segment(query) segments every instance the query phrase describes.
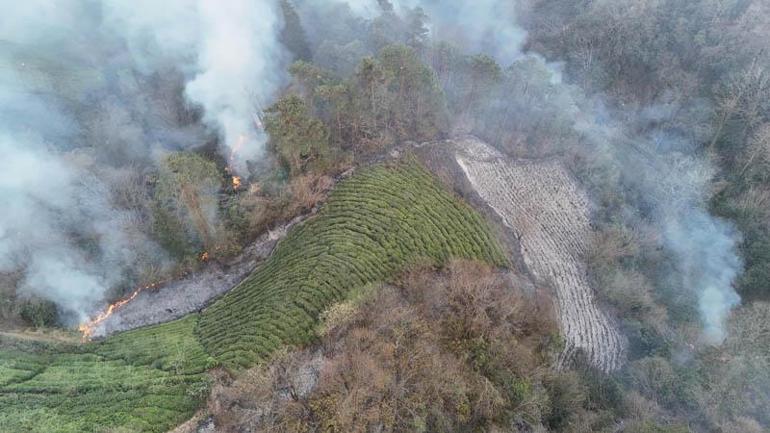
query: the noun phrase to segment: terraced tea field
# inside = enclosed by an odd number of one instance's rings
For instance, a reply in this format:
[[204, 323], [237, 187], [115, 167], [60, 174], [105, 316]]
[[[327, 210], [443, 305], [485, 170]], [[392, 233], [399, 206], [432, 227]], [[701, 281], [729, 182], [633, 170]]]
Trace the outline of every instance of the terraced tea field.
[[5, 341], [0, 346], [0, 431], [40, 433], [71, 432], [102, 432], [113, 426], [120, 426], [131, 432], [162, 432], [185, 420], [196, 410], [206, 396], [207, 376], [204, 372], [213, 362], [193, 336], [192, 330], [198, 315], [192, 315], [182, 320], [122, 334], [101, 344], [71, 345], [53, 346]]
[[267, 261], [242, 283], [203, 312], [176, 321], [117, 334], [104, 341], [82, 345], [49, 345], [0, 339], [0, 432], [60, 433], [105, 432], [163, 432], [190, 417], [206, 396], [207, 370], [220, 363], [235, 370], [256, 364], [284, 344], [300, 344], [313, 339], [318, 315], [331, 304], [344, 298], [354, 289], [389, 278], [415, 260], [429, 259], [439, 263], [453, 257], [479, 259], [501, 266], [507, 263], [501, 248], [491, 236], [484, 221], [471, 208], [451, 196], [428, 172], [414, 162], [372, 167], [339, 184], [317, 216], [291, 230]]
[[598, 307], [588, 280], [583, 260], [590, 235], [588, 197], [557, 161], [511, 161], [486, 144], [472, 137], [456, 142], [458, 148], [457, 161], [478, 193], [498, 214], [519, 239], [525, 263], [539, 281], [554, 288], [557, 295], [561, 326], [567, 345], [558, 362], [562, 365], [570, 361], [577, 349], [583, 350], [591, 363], [601, 370], [610, 371], [619, 368], [623, 360], [625, 342], [608, 315]]
[[247, 367], [264, 358], [283, 344], [301, 344], [312, 338], [316, 319], [325, 307], [344, 298], [352, 289], [386, 279], [417, 259], [428, 258], [440, 263], [452, 257], [478, 259], [501, 265], [505, 264], [504, 256], [496, 242], [492, 240], [485, 223], [472, 209], [447, 194], [431, 175], [415, 163], [389, 167], [380, 166], [366, 170], [338, 186], [318, 216], [290, 233], [270, 259], [252, 275], [202, 314], [196, 332], [207, 351], [229, 367]]

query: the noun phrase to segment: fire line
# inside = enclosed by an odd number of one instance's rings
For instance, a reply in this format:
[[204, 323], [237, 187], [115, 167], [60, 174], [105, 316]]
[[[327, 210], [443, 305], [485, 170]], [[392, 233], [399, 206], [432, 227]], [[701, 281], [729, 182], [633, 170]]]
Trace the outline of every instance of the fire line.
[[133, 300], [144, 290], [156, 287], [166, 282], [166, 280], [139, 287], [136, 289], [128, 296], [109, 305], [106, 310], [100, 313], [94, 318], [80, 324], [78, 329], [82, 334], [82, 338], [83, 342], [91, 340], [97, 327], [106, 320], [116, 311]]

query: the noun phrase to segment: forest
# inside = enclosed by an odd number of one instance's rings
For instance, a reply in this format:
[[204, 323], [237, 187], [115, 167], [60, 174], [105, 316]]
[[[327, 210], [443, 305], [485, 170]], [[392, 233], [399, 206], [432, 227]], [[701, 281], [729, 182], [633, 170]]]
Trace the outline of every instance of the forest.
[[[86, 29], [76, 37], [32, 38], [7, 20], [33, 20], [23, 13], [0, 20], [0, 98], [0, 201], [8, 211], [0, 219], [0, 431], [166, 431], [193, 417], [184, 433], [210, 423], [221, 432], [501, 432], [756, 433], [770, 430], [770, 51], [770, 4], [762, 0], [482, 0], [461, 5], [437, 0], [283, 0], [271, 2], [276, 43], [260, 41], [239, 46], [276, 60], [268, 66], [245, 68], [250, 93], [210, 97], [223, 83], [237, 88], [241, 75], [226, 73], [215, 84], [190, 79], [176, 26], [157, 34], [169, 40], [137, 43], [132, 5], [102, 6], [92, 14], [86, 2], [67, 0], [76, 27]], [[539, 269], [515, 251], [527, 240], [518, 232], [504, 236], [505, 225], [454, 172], [435, 169], [450, 140], [475, 136], [512, 161], [557, 161], [586, 193], [590, 229], [579, 257], [598, 306], [622, 334], [623, 360], [617, 368], [598, 368], [580, 348], [560, 369], [555, 367], [566, 344], [553, 289], [530, 275]], [[305, 217], [244, 282], [187, 318], [81, 345], [77, 327], [143, 285], [192, 275], [241, 255], [261, 235], [297, 217]], [[120, 414], [85, 397], [95, 389], [109, 389], [106, 399], [129, 402]], [[97, 408], [91, 413], [60, 409], [64, 394]], [[39, 426], [32, 415], [11, 416], [33, 408], [66, 424]], [[228, 129], [242, 123], [255, 130], [257, 146]], [[189, 18], [185, 1], [174, 1], [168, 7]], [[65, 384], [69, 363], [84, 366]], [[230, 115], [242, 104], [247, 115]]]

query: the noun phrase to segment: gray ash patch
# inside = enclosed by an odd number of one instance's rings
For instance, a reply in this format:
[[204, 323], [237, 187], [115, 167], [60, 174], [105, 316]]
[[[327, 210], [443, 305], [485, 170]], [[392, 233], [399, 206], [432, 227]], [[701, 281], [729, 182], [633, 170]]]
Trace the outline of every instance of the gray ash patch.
[[285, 224], [263, 234], [243, 250], [241, 254], [225, 262], [210, 261], [200, 270], [156, 289], [142, 292], [134, 300], [115, 312], [95, 331], [94, 336], [103, 337], [114, 333], [175, 320], [191, 313], [199, 311], [214, 300], [239, 284], [261, 263], [270, 256], [276, 245], [286, 234], [289, 229], [314, 214], [315, 210], [309, 214], [297, 217]]

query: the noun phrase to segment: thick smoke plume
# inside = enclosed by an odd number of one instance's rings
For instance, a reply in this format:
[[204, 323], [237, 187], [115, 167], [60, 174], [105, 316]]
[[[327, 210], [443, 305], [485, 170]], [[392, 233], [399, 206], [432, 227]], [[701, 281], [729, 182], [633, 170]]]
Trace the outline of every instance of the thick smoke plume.
[[126, 197], [125, 190], [134, 181], [142, 191], [142, 178], [165, 153], [203, 145], [218, 135], [223, 155], [238, 170], [246, 170], [246, 161], [258, 157], [266, 139], [258, 121], [259, 104], [268, 104], [281, 83], [286, 62], [276, 37], [282, 25], [276, 2], [237, 0], [219, 2], [204, 0], [137, 1], [35, 0], [19, 3], [2, 0], [0, 22], [0, 189], [0, 272], [24, 271], [19, 290], [55, 301], [62, 309], [81, 320], [108, 298], [109, 291], [142, 278], [137, 272], [138, 265], [162, 268], [169, 263], [162, 250], [145, 236], [146, 217], [133, 204], [137, 197]]
[[[187, 94], [190, 99], [201, 104], [205, 109], [205, 120], [215, 128], [221, 128], [226, 144], [244, 157], [237, 161], [257, 157], [267, 139], [258, 119], [259, 104], [267, 103], [277, 89], [278, 81], [283, 64], [279, 60], [282, 56], [277, 39], [279, 20], [276, 5], [268, 1], [257, 2], [248, 0], [216, 2], [200, 1], [203, 37], [198, 63], [199, 74], [187, 86]], [[242, 165], [238, 169], [245, 169]]]
[[106, 3], [111, 23], [116, 23], [146, 67], [155, 67], [172, 59], [178, 67], [189, 75], [185, 93], [189, 101], [202, 107], [206, 124], [220, 134], [226, 157], [235, 165], [234, 169], [243, 171], [247, 160], [258, 157], [267, 139], [259, 120], [262, 104], [267, 104], [281, 85], [288, 58], [277, 40], [282, 24], [278, 6], [275, 1], [230, 0], [225, 2], [206, 0], [174, 0], [160, 5], [154, 2], [118, 1]]
[[668, 279], [674, 286], [697, 296], [705, 343], [720, 344], [725, 338], [725, 324], [731, 309], [740, 303], [740, 299], [733, 287], [733, 283], [742, 269], [742, 262], [737, 252], [740, 235], [732, 223], [708, 214], [708, 204], [715, 170], [709, 160], [697, 154], [691, 142], [653, 129], [651, 135], [630, 136], [627, 126], [616, 121], [620, 114], [611, 117], [603, 108], [596, 110], [602, 115], [589, 118], [579, 124], [579, 129], [592, 140], [605, 165], [620, 174], [619, 186], [633, 191], [641, 197], [641, 205], [647, 218], [660, 230], [662, 244], [673, 260], [673, 274]]
[[707, 342], [718, 344], [726, 338], [724, 326], [731, 308], [739, 304], [740, 298], [734, 290], [732, 284], [741, 268], [741, 262], [736, 253], [736, 230], [731, 224], [713, 217], [701, 208], [694, 208], [676, 215], [669, 216], [664, 224], [666, 245], [677, 255], [686, 287], [694, 287], [699, 293], [699, 307], [704, 325], [704, 335]]

